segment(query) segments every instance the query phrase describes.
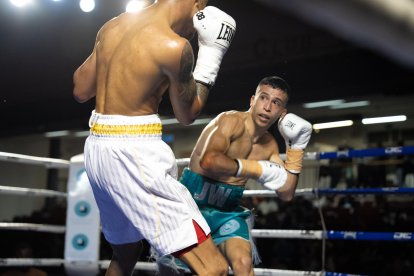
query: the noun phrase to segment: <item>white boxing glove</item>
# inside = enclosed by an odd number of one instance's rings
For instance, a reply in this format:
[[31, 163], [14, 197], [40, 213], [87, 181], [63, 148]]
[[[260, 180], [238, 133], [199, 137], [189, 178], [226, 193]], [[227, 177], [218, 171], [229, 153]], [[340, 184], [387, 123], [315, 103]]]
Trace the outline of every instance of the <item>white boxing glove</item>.
[[307, 121], [296, 115], [292, 113], [289, 113], [279, 120], [278, 124], [278, 128], [280, 133], [285, 140], [287, 148], [298, 149], [304, 150], [306, 147], [310, 139], [312, 131], [312, 125]]
[[238, 166], [238, 170], [235, 177], [247, 177], [256, 179], [259, 183], [263, 185], [267, 188], [272, 190], [276, 190], [283, 186], [287, 179], [287, 173], [285, 169], [280, 165], [274, 162], [264, 160], [256, 161], [258, 160], [236, 159]]
[[307, 121], [292, 113], [287, 113], [283, 118], [279, 119], [278, 126], [279, 132], [283, 137], [286, 143], [286, 155], [285, 168], [290, 172], [295, 174], [299, 174], [301, 170], [303, 161], [304, 151], [311, 137], [312, 129], [312, 125]]
[[199, 48], [196, 65], [193, 74], [195, 80], [204, 84], [210, 87], [214, 85], [220, 66], [223, 57], [230, 45], [236, 30], [236, 21], [230, 16], [216, 7], [209, 6], [202, 10], [196, 13], [193, 18], [193, 24], [198, 34], [198, 42]]
[[268, 161], [258, 161], [260, 165], [261, 165], [263, 170], [262, 174], [257, 180], [258, 182], [262, 184], [267, 188], [271, 190], [276, 190], [283, 186], [285, 183], [287, 179], [287, 173], [284, 167], [274, 162]]

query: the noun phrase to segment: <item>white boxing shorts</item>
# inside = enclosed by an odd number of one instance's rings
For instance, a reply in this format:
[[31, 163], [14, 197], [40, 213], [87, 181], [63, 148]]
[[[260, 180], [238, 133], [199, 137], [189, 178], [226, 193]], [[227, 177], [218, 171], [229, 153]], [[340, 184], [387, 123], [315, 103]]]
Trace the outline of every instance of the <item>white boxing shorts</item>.
[[206, 235], [210, 234], [210, 229], [186, 187], [177, 181], [177, 168], [175, 156], [169, 146], [161, 140], [162, 126], [158, 115], [135, 116], [105, 115], [93, 113], [90, 122], [91, 129], [90, 134], [85, 143], [84, 153], [86, 170], [100, 213], [103, 234], [110, 244], [121, 244], [132, 243], [144, 239], [161, 255], [173, 253], [198, 243], [193, 221], [197, 222]]

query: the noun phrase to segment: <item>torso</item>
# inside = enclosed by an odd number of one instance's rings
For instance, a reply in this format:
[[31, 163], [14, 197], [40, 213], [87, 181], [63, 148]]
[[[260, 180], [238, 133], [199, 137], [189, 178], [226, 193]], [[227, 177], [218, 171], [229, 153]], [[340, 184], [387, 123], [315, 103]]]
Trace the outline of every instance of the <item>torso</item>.
[[126, 115], [130, 116], [154, 114], [158, 112], [158, 106], [169, 84], [167, 76], [161, 71], [161, 67], [157, 58], [157, 52], [162, 51], [166, 41], [173, 41], [179, 39], [176, 34], [160, 20], [147, 20], [155, 14], [148, 12], [138, 16], [125, 13], [110, 21], [100, 30], [96, 47], [97, 55], [97, 85], [96, 108], [97, 113]]
[[[258, 160], [269, 160], [273, 153], [278, 150], [276, 142], [272, 135], [267, 132], [256, 141], [255, 142], [247, 126], [247, 121], [250, 118], [246, 112], [230, 111], [222, 114], [219, 116], [232, 116], [237, 122], [238, 127], [230, 131], [234, 133], [238, 132], [230, 142], [228, 149], [225, 153], [228, 157], [234, 159], [236, 158]], [[223, 183], [238, 185], [244, 185], [248, 179], [243, 178], [216, 176], [209, 175], [200, 167], [199, 163], [205, 143], [213, 129], [214, 131], [215, 125], [212, 121], [205, 129], [201, 135], [191, 156], [190, 169], [202, 175], [206, 176]]]

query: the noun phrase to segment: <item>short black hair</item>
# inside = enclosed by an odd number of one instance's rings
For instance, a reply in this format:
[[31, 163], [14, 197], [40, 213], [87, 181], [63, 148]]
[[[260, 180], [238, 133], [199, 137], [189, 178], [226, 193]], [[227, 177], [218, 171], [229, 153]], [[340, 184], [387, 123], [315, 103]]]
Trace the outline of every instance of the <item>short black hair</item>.
[[272, 88], [276, 88], [281, 90], [285, 92], [287, 96], [287, 99], [289, 99], [290, 88], [287, 82], [283, 79], [277, 76], [270, 76], [263, 78], [259, 83], [259, 85], [268, 85], [272, 87]]

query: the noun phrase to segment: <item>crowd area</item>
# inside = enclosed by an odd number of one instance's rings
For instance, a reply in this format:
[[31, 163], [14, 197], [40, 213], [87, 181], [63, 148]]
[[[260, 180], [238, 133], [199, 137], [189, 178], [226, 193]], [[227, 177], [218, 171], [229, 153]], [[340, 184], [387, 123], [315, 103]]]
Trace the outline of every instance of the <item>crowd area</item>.
[[[285, 203], [275, 199], [252, 199], [258, 202], [256, 209], [257, 216], [255, 228], [260, 229], [291, 229], [322, 230], [322, 219], [323, 217], [327, 230], [346, 231], [391, 232], [412, 232], [414, 223], [414, 212], [413, 199], [405, 195], [395, 200], [388, 200], [386, 196], [367, 197], [341, 196], [323, 197], [318, 201], [297, 197], [293, 202]], [[414, 269], [414, 245], [410, 242], [386, 241], [327, 240], [325, 246], [325, 256], [322, 255], [323, 244], [321, 240], [289, 239], [256, 239], [263, 263], [259, 267], [294, 270], [305, 270], [320, 271], [324, 262], [326, 271], [368, 275], [410, 275]], [[322, 214], [321, 218], [318, 208], [321, 208]]]

